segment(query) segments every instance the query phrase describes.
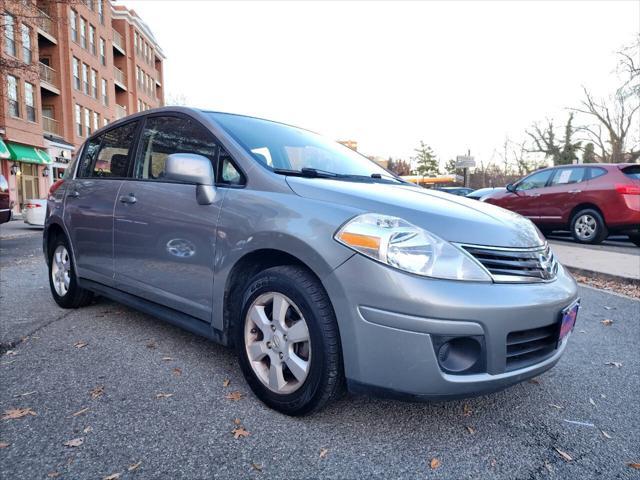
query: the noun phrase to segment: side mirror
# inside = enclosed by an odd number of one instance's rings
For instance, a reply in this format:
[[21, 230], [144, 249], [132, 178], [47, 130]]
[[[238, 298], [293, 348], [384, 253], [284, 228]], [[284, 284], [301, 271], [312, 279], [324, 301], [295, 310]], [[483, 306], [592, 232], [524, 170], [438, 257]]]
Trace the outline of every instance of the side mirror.
[[165, 178], [174, 181], [192, 184], [196, 184], [196, 197], [199, 204], [203, 205], [212, 204], [215, 197], [214, 176], [213, 168], [210, 160], [202, 155], [186, 153], [176, 153], [168, 156], [165, 163]]
[[515, 193], [517, 188], [518, 187], [514, 184], [510, 183], [506, 185], [506, 189], [508, 192]]

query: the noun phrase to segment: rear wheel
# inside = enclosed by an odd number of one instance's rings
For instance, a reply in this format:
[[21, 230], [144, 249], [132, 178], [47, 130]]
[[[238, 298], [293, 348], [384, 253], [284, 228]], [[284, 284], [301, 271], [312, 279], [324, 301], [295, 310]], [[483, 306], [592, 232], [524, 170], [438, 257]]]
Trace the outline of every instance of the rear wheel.
[[297, 416], [316, 411], [341, 394], [344, 380], [339, 335], [335, 316], [328, 297], [319, 281], [305, 269], [297, 266], [281, 266], [268, 269], [256, 275], [250, 282], [245, 291], [241, 318], [235, 332], [235, 342], [240, 365], [247, 382], [255, 394], [268, 406], [285, 414]]
[[75, 274], [74, 264], [66, 238], [62, 237], [58, 237], [55, 241], [50, 251], [49, 264], [49, 280], [51, 292], [54, 299], [59, 306], [63, 308], [77, 308], [89, 304], [92, 298], [92, 293], [78, 286]]
[[608, 235], [608, 231], [605, 223], [600, 213], [593, 209], [585, 209], [577, 212], [573, 217], [571, 223], [571, 232], [574, 240], [581, 243], [598, 244], [605, 240]]

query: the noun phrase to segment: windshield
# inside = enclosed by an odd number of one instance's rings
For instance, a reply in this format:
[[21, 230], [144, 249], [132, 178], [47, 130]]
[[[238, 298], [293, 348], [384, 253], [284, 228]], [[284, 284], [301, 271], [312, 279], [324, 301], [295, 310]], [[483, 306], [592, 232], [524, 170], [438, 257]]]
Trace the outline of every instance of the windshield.
[[396, 179], [390, 173], [367, 158], [348, 148], [312, 132], [283, 124], [255, 118], [223, 113], [210, 113], [211, 117], [233, 138], [259, 162], [273, 169], [279, 173], [295, 172], [304, 173], [302, 169], [314, 169], [321, 173], [343, 176], [355, 176], [370, 177], [374, 175], [389, 179]]

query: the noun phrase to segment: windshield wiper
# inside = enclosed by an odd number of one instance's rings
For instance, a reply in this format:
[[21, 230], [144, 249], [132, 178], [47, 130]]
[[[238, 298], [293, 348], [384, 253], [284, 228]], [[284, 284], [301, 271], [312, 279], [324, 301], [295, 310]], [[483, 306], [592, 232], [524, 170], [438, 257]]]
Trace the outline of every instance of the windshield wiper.
[[272, 169], [275, 173], [287, 175], [307, 177], [310, 178], [345, 178], [350, 176], [314, 168], [305, 167], [300, 170], [296, 170], [277, 168]]

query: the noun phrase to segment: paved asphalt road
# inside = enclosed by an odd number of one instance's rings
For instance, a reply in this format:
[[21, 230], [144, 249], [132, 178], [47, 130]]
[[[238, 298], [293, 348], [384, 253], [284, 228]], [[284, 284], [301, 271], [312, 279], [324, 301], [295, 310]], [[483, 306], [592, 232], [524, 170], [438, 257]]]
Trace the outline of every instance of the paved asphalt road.
[[[241, 376], [232, 351], [104, 299], [85, 309], [64, 311], [56, 307], [49, 294], [38, 234], [0, 241], [0, 339], [6, 351], [7, 343], [29, 336], [0, 356], [0, 413], [12, 408], [31, 408], [37, 415], [0, 420], [0, 443], [11, 444], [0, 449], [0, 479], [100, 479], [119, 472], [121, 478], [346, 478], [480, 478], [533, 479], [640, 478], [640, 472], [625, 465], [629, 462], [640, 462], [640, 302], [587, 288], [580, 288], [584, 307], [564, 358], [556, 367], [533, 382], [526, 382], [494, 395], [443, 403], [417, 404], [349, 396], [312, 417], [289, 418], [267, 409], [250, 393]], [[234, 418], [251, 434], [244, 438], [233, 438]], [[224, 397], [235, 390], [243, 395], [237, 402]], [[82, 445], [72, 448], [63, 443], [80, 438]], [[428, 463], [436, 457], [441, 465], [432, 471]], [[566, 452], [573, 460], [567, 462], [556, 449]], [[606, 318], [614, 321], [609, 327], [600, 322]], [[76, 342], [87, 343], [83, 348], [73, 347]], [[91, 390], [103, 393], [92, 399]], [[619, 368], [606, 362], [621, 362]], [[162, 392], [173, 396], [157, 398]]]

